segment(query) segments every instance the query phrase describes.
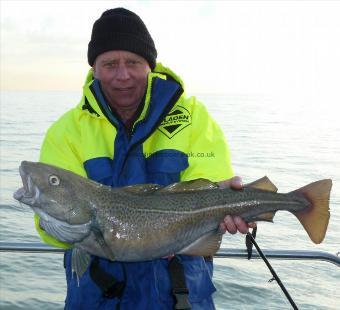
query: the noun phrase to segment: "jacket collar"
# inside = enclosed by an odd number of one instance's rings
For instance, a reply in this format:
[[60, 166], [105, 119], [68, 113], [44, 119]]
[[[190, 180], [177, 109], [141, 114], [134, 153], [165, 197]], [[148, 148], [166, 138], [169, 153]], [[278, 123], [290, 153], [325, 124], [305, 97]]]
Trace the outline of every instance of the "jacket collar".
[[[139, 116], [134, 123], [132, 127], [133, 132], [137, 126], [141, 126], [144, 122], [143, 128], [148, 123], [152, 123], [151, 125], [158, 121], [161, 116], [164, 115], [163, 117], [169, 112], [173, 105], [173, 97], [180, 97], [183, 93], [183, 82], [179, 77], [168, 68], [163, 66], [161, 63], [157, 63], [155, 70], [149, 73], [146, 93], [144, 99], [143, 108]], [[109, 120], [116, 128], [121, 127], [120, 120], [115, 117], [105, 100], [100, 87], [100, 81], [93, 78], [93, 71], [91, 67], [88, 73], [83, 88], [83, 96], [78, 108], [87, 112], [93, 117], [102, 119], [103, 118]]]

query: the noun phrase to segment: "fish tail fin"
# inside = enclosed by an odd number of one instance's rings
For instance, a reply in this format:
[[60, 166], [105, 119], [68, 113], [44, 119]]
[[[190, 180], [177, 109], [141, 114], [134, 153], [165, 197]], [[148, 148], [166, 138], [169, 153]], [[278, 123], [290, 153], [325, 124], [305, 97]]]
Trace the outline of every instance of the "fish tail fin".
[[332, 185], [332, 180], [328, 179], [318, 181], [314, 182], [294, 191], [294, 193], [298, 193], [303, 195], [310, 203], [310, 207], [305, 210], [293, 213], [298, 219], [301, 223], [312, 241], [317, 244], [321, 243], [325, 236], [330, 216], [329, 208], [329, 204], [330, 192]]

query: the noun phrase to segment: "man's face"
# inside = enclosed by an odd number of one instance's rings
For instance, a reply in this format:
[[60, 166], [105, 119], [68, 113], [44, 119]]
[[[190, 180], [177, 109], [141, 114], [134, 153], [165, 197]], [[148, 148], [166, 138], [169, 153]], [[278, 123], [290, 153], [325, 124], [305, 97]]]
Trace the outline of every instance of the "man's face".
[[146, 89], [147, 83], [147, 74], [151, 71], [148, 62], [142, 57], [129, 51], [115, 51], [106, 52], [98, 56], [93, 66], [94, 77], [101, 81], [101, 86], [110, 106], [114, 108], [117, 112], [127, 110], [135, 110], [140, 103]]

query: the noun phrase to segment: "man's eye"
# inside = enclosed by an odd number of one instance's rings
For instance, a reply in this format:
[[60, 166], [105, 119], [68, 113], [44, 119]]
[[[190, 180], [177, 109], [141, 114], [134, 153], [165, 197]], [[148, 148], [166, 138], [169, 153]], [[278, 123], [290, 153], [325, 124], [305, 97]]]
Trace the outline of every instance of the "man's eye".
[[108, 62], [104, 64], [104, 67], [108, 68], [112, 68], [116, 66], [117, 64], [117, 62], [111, 61], [113, 62]]

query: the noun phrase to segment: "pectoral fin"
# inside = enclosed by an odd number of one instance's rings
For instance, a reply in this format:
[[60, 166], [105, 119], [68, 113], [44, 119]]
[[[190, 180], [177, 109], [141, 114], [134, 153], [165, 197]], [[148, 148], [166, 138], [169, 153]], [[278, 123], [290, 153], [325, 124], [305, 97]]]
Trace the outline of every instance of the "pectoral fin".
[[180, 251], [176, 254], [180, 254], [196, 256], [212, 256], [217, 252], [220, 247], [223, 234], [220, 232], [216, 230], [217, 231], [212, 231], [198, 239], [191, 244]]
[[86, 223], [77, 225], [72, 225], [62, 221], [56, 219], [44, 213], [42, 217], [42, 212], [38, 213], [40, 217], [39, 224], [41, 228], [54, 237], [62, 242], [73, 243], [79, 242], [89, 235], [91, 227], [91, 222]]
[[79, 281], [79, 279], [85, 272], [89, 266], [90, 264], [91, 258], [89, 254], [83, 250], [78, 248], [74, 248], [72, 251], [71, 263], [72, 271], [76, 273], [78, 281]]

